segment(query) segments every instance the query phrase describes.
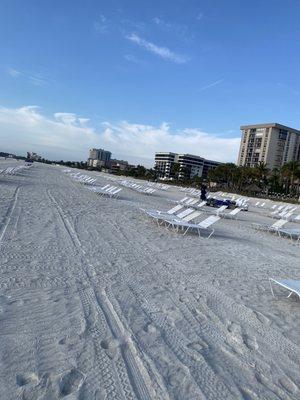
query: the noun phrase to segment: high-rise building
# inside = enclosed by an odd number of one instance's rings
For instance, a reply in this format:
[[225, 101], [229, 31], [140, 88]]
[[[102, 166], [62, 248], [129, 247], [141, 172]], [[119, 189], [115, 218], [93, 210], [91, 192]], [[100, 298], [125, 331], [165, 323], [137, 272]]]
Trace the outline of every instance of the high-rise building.
[[172, 175], [172, 167], [176, 161], [176, 157], [179, 156], [175, 153], [169, 152], [158, 152], [156, 153], [155, 154], [155, 167], [157, 171], [161, 177], [169, 179]]
[[[208, 171], [211, 169], [216, 168], [220, 163], [213, 161], [207, 160], [199, 156], [187, 154], [180, 154], [169, 152], [156, 152], [155, 155], [155, 167], [161, 177], [167, 179], [173, 178], [177, 172], [179, 179], [190, 179], [196, 176], [200, 177], [207, 178]], [[175, 172], [174, 167], [175, 164], [178, 164], [178, 171]]]
[[99, 166], [108, 167], [111, 157], [111, 152], [102, 149], [98, 149], [92, 148], [94, 149], [90, 149], [89, 153], [88, 164], [89, 166], [93, 166], [94, 167]]
[[266, 124], [262, 124], [241, 126], [242, 134], [238, 160], [238, 165], [241, 166], [253, 167], [262, 162], [266, 163], [267, 167], [271, 169], [279, 168], [289, 161], [300, 161], [300, 131], [286, 126], [275, 123], [270, 123]]

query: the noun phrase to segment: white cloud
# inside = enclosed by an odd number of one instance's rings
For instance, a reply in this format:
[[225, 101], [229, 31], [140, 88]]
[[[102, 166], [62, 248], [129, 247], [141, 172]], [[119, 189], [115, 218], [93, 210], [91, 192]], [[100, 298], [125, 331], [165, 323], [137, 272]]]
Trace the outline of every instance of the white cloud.
[[141, 37], [134, 33], [129, 34], [131, 35], [126, 36], [127, 39], [141, 47], [154, 54], [166, 60], [168, 60], [180, 64], [188, 62], [188, 58], [182, 55], [178, 54], [175, 53], [166, 47], [161, 47], [154, 44], [141, 38]]
[[1, 138], [3, 151], [7, 151], [24, 155], [26, 151], [35, 151], [46, 157], [53, 159], [86, 160], [90, 147], [102, 147], [109, 150], [113, 153], [113, 157], [122, 158], [134, 163], [141, 162], [148, 166], [153, 166], [154, 155], [155, 151], [169, 151], [194, 154], [220, 161], [236, 161], [240, 138], [229, 138], [203, 132], [201, 129], [184, 129], [180, 131], [172, 131], [168, 123], [163, 123], [159, 126], [135, 124], [124, 121], [117, 123], [104, 122], [99, 132], [89, 125], [89, 119], [79, 117], [73, 113], [56, 113], [50, 117], [43, 115], [37, 106], [28, 106], [15, 109], [0, 107], [0, 130], [3, 134]]
[[168, 123], [162, 123], [158, 128], [150, 125], [132, 124], [125, 121], [115, 124], [107, 122], [103, 123], [104, 130], [101, 142], [105, 143], [106, 147], [112, 149], [115, 154], [124, 154], [134, 157], [139, 157], [144, 160], [148, 160], [148, 165], [152, 165], [155, 151], [167, 151], [194, 154], [202, 156], [206, 158], [224, 162], [236, 160], [240, 141], [240, 137], [232, 138], [227, 138], [216, 135], [203, 132], [201, 129], [193, 129], [187, 128], [180, 131], [172, 132]]

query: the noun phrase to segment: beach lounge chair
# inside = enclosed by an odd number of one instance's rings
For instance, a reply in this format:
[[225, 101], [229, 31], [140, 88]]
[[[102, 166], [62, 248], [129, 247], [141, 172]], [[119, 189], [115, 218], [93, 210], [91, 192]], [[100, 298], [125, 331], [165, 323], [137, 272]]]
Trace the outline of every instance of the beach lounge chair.
[[118, 188], [114, 190], [109, 192], [108, 195], [111, 198], [118, 198], [119, 196], [119, 194], [122, 190], [122, 188]]
[[191, 199], [187, 196], [178, 201], [175, 202], [178, 203], [181, 204], [179, 203], [184, 203], [188, 200]]
[[198, 224], [189, 223], [184, 221], [174, 221], [173, 226], [177, 228], [177, 232], [181, 227], [183, 231], [183, 235], [186, 235], [189, 230], [192, 229], [196, 230], [198, 233], [199, 237], [201, 237], [201, 230], [206, 230], [210, 231], [209, 235], [207, 237], [208, 240], [213, 234], [214, 233], [214, 229], [210, 227], [219, 220], [222, 219], [218, 216], [212, 215], [202, 221]]
[[300, 229], [298, 228], [279, 228], [278, 232], [280, 236], [283, 235], [288, 236], [291, 240], [295, 239], [297, 242], [298, 244], [300, 241]]
[[[191, 221], [196, 219], [202, 213], [199, 211], [192, 211], [185, 215], [182, 213], [177, 215], [172, 217], [169, 219], [165, 219], [165, 223], [167, 227], [173, 226], [173, 227], [179, 222], [187, 222], [185, 223], [191, 222]], [[182, 216], [183, 215], [185, 216]]]
[[234, 219], [238, 216], [237, 215], [241, 210], [241, 208], [236, 208], [232, 210], [228, 213], [222, 212], [218, 214], [220, 216], [226, 218]]
[[218, 216], [219, 214], [224, 212], [228, 207], [227, 205], [224, 205], [220, 207], [215, 210], [215, 214]]
[[180, 204], [179, 204], [167, 211], [153, 210], [147, 210], [141, 209], [141, 210], [146, 212], [147, 215], [155, 219], [160, 219], [164, 216], [169, 216], [174, 214], [178, 212], [184, 208], [184, 205]]
[[202, 208], [205, 204], [206, 206], [206, 201], [202, 201], [202, 202], [199, 203], [201, 204], [195, 204], [194, 207], [198, 208], [196, 209]]
[[296, 294], [300, 300], [300, 280], [277, 279], [269, 278], [269, 281], [271, 290], [273, 297], [275, 297], [273, 288], [272, 283], [275, 283], [286, 289], [290, 292], [288, 296], [286, 297], [289, 298], [292, 294]]
[[[166, 214], [162, 213], [158, 214], [151, 213], [147, 213], [149, 216], [156, 220], [157, 224], [159, 225], [164, 223], [167, 224], [171, 222], [176, 218], [179, 220], [180, 220], [192, 213], [194, 211], [192, 208], [188, 208], [178, 213], [180, 214], [176, 214], [176, 216], [171, 214]], [[160, 224], [159, 222], [160, 220]]]
[[283, 225], [287, 223], [289, 221], [282, 219], [280, 219], [271, 225], [251, 224], [256, 229], [271, 232], [276, 232], [280, 235], [279, 229], [283, 227]]

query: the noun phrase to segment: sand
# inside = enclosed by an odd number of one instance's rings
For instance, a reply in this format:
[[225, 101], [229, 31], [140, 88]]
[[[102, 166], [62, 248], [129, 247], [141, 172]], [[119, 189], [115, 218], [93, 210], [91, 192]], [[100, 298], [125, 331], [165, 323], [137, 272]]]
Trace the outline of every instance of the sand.
[[[288, 240], [254, 230], [251, 223], [273, 223], [265, 211], [251, 206], [248, 212], [241, 212], [237, 221], [223, 219], [217, 223], [215, 236], [208, 240], [193, 233], [183, 236], [157, 226], [139, 208], [168, 210], [184, 194], [176, 188], [158, 190], [151, 197], [124, 187], [118, 200], [101, 198], [63, 172], [64, 168], [35, 163], [31, 168], [10, 176], [0, 174], [0, 400], [101, 399], [206, 399], [213, 400], [236, 399], [300, 399], [300, 301], [277, 287], [274, 299], [269, 286], [268, 277], [300, 279], [299, 260], [300, 246]], [[96, 178], [99, 186], [109, 182], [107, 174], [83, 172]], [[15, 160], [0, 160], [0, 169], [18, 164]]]

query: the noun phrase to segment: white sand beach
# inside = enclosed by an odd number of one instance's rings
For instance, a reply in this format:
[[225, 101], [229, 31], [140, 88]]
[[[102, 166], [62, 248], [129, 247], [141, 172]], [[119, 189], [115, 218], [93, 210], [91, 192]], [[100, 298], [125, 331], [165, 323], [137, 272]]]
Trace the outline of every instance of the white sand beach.
[[[237, 399], [300, 400], [300, 300], [279, 287], [275, 287], [276, 298], [272, 296], [268, 278], [300, 279], [300, 245], [288, 239], [253, 229], [252, 223], [272, 224], [274, 220], [267, 216], [267, 210], [250, 206], [248, 212], [240, 212], [237, 220], [221, 219], [215, 226], [215, 233], [209, 240], [192, 232], [184, 236], [157, 225], [139, 209], [169, 210], [185, 194], [173, 186], [148, 196], [123, 186], [118, 199], [108, 199], [98, 196], [63, 172], [64, 168], [37, 163], [13, 175], [0, 173], [0, 400], [101, 399], [151, 399], [224, 400]], [[96, 179], [97, 186], [109, 183], [110, 176], [94, 172], [82, 171]], [[0, 169], [24, 163], [16, 160], [0, 160]], [[213, 209], [207, 207], [198, 220], [204, 219]]]

